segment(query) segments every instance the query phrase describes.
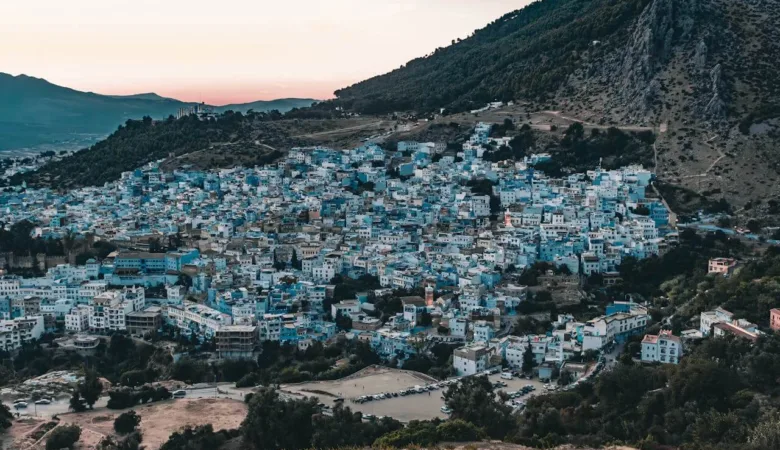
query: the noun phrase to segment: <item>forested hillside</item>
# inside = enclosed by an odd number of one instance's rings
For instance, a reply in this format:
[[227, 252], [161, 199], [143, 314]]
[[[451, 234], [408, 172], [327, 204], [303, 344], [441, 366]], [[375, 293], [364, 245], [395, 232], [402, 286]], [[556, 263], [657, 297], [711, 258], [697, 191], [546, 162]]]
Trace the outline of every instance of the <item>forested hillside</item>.
[[[50, 186], [57, 189], [99, 185], [118, 179], [122, 172], [133, 170], [149, 162], [205, 150], [215, 145], [234, 145], [233, 159], [224, 161], [226, 165], [253, 160], [257, 163], [266, 162], [274, 158], [272, 149], [254, 144], [254, 140], [262, 133], [260, 123], [268, 116], [264, 113], [246, 116], [238, 113], [224, 115], [218, 120], [199, 120], [195, 115], [176, 120], [172, 118], [157, 123], [147, 116], [141, 120], [129, 120], [106, 139], [89, 148], [58, 161], [50, 162], [37, 171], [17, 175], [10, 180], [11, 184], [18, 184], [25, 180], [29, 186]], [[268, 140], [272, 142], [274, 137], [281, 139], [284, 135], [268, 132]]]
[[457, 111], [481, 106], [490, 101], [549, 97], [584, 60], [602, 51], [593, 41], [611, 39], [620, 40], [626, 38], [629, 25], [638, 17], [650, 0], [544, 0], [532, 4], [521, 10], [509, 13], [480, 30], [470, 37], [445, 48], [439, 48], [429, 56], [413, 60], [391, 73], [373, 78], [336, 92], [339, 102], [345, 106], [364, 112], [386, 112], [396, 110], [434, 110], [442, 106]]

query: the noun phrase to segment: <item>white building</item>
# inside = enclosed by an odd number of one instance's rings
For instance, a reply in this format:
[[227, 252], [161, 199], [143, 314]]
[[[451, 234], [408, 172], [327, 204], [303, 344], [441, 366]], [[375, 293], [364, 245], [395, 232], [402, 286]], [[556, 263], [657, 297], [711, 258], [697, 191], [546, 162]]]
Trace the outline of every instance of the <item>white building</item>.
[[216, 335], [216, 332], [224, 325], [232, 325], [232, 318], [228, 315], [206, 306], [185, 300], [181, 306], [174, 305], [168, 306], [168, 317], [170, 321], [187, 335], [194, 334], [201, 338], [210, 338]]
[[716, 308], [715, 310], [702, 312], [700, 315], [700, 326], [699, 330], [705, 337], [710, 335], [712, 328], [712, 326], [718, 323], [729, 323], [733, 321], [733, 313], [730, 312], [722, 308]]
[[133, 304], [122, 300], [121, 295], [119, 291], [107, 291], [92, 299], [88, 306], [89, 314], [89, 328], [97, 332], [118, 331], [126, 330], [125, 315], [133, 311]]
[[86, 305], [78, 305], [72, 309], [69, 313], [65, 315], [65, 327], [66, 331], [78, 333], [83, 332], [89, 329], [89, 325], [90, 307]]
[[360, 310], [360, 303], [356, 300], [350, 300], [348, 301], [342, 301], [331, 305], [331, 314], [334, 319], [338, 316], [339, 312], [344, 316], [348, 316], [353, 313], [358, 313]]
[[482, 342], [487, 342], [494, 337], [494, 328], [485, 321], [481, 320], [474, 323], [473, 328], [473, 341]]
[[454, 337], [465, 337], [467, 332], [468, 326], [468, 319], [464, 318], [458, 318], [449, 320], [450, 335]]
[[89, 303], [93, 298], [107, 291], [108, 287], [108, 283], [106, 281], [98, 280], [96, 281], [88, 281], [84, 282], [79, 286], [78, 295], [78, 303], [85, 304]]
[[487, 347], [480, 345], [470, 345], [455, 350], [453, 354], [453, 366], [459, 376], [473, 375], [481, 372], [485, 370], [489, 367], [490, 352]]
[[642, 362], [657, 362], [674, 364], [678, 364], [683, 353], [683, 349], [680, 338], [673, 335], [669, 330], [663, 330], [657, 335], [646, 335], [642, 341], [641, 358]]
[[4, 320], [0, 321], [0, 350], [7, 351], [12, 351], [21, 348], [23, 344], [39, 339], [44, 331], [44, 320], [42, 315], [36, 316], [21, 317], [10, 320]]

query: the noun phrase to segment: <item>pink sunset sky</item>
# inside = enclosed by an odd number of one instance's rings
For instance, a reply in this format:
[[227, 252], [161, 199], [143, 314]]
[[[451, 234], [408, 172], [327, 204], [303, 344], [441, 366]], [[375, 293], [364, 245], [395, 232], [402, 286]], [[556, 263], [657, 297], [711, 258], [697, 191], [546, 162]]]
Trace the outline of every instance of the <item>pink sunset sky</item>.
[[36, 76], [67, 87], [107, 94], [127, 94], [149, 92], [185, 100], [221, 104], [287, 97], [331, 98], [334, 90], [398, 67], [413, 58], [424, 55], [456, 38], [463, 38], [504, 14], [527, 5], [529, 0], [136, 0], [6, 0], [0, 5], [0, 72]]

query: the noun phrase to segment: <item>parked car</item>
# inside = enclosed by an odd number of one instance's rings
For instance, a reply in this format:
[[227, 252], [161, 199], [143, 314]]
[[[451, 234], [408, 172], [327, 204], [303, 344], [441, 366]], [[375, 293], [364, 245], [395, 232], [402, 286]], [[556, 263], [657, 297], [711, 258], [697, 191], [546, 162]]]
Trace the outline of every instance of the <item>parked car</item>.
[[43, 398], [42, 399], [36, 400], [34, 403], [37, 405], [48, 405], [52, 403], [51, 399]]
[[449, 408], [445, 406], [443, 406], [440, 408], [441, 412], [442, 412], [446, 414], [451, 414], [452, 412], [453, 411]]
[[18, 401], [13, 404], [13, 407], [16, 409], [24, 409], [28, 407], [28, 403], [23, 401]]
[[504, 379], [509, 380], [513, 379], [513, 374], [510, 372], [505, 372], [501, 373], [501, 378]]
[[173, 392], [172, 395], [175, 398], [181, 398], [185, 397], [187, 393], [186, 390], [177, 390]]

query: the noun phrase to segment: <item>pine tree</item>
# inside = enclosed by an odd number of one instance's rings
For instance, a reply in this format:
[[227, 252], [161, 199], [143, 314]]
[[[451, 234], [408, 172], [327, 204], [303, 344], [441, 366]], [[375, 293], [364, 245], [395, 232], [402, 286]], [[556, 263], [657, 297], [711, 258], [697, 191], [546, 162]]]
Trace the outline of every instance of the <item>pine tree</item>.
[[533, 368], [535, 364], [534, 356], [531, 345], [530, 339], [529, 339], [523, 356], [522, 371], [526, 373], [530, 372]]
[[69, 409], [75, 412], [82, 412], [87, 409], [86, 404], [84, 400], [80, 394], [79, 389], [75, 389], [73, 393], [69, 405]]

